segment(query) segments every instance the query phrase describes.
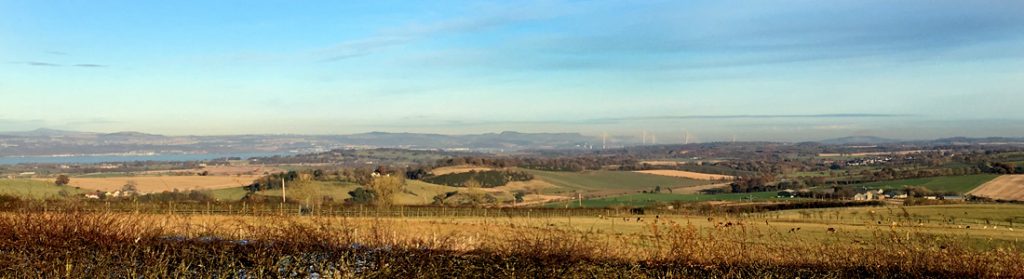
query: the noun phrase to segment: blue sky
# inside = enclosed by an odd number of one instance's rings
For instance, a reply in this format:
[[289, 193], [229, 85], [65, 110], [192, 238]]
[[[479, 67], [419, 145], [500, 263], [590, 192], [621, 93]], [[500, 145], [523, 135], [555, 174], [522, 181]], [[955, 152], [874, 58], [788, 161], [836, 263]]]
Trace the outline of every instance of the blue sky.
[[1024, 136], [1024, 1], [1010, 1], [442, 1], [0, 1], [0, 93], [5, 106], [0, 112], [0, 130], [22, 130], [42, 127], [91, 131], [138, 131], [169, 134], [304, 133], [333, 134], [381, 131], [427, 132], [452, 134], [502, 131], [607, 133], [633, 136], [646, 129], [670, 142], [687, 130], [704, 140], [739, 139], [798, 140], [854, 135], [918, 138], [953, 136]]

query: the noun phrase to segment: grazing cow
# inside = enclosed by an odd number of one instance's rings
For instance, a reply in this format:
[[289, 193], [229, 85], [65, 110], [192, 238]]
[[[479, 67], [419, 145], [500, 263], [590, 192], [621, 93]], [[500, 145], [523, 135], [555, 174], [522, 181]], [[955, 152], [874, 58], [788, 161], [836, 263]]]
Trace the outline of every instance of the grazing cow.
[[830, 227], [830, 228], [827, 229], [827, 233], [833, 234], [836, 233], [836, 229]]

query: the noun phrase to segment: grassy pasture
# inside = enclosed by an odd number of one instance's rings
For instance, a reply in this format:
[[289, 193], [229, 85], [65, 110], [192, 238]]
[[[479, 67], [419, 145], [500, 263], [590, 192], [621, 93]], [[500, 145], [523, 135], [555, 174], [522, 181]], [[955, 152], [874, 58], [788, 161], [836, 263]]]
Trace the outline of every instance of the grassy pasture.
[[[885, 225], [890, 225], [893, 221], [904, 225], [921, 225], [943, 230], [956, 230], [960, 232], [969, 232], [966, 226], [972, 225], [975, 233], [986, 230], [985, 225], [989, 226], [989, 230], [1006, 232], [1012, 235], [1011, 231], [1005, 230], [1011, 227], [1024, 228], [1024, 205], [1016, 204], [954, 204], [948, 205], [913, 206], [903, 207], [861, 207], [818, 209], [792, 210], [781, 211], [779, 217], [787, 219], [800, 220], [811, 220], [815, 219], [852, 224], [876, 223], [880, 221]], [[997, 227], [1003, 227], [1001, 231]]]
[[[330, 181], [309, 181], [307, 182], [294, 182], [286, 185], [285, 194], [289, 200], [315, 202], [323, 199], [323, 197], [328, 197], [337, 201], [341, 201], [350, 198], [349, 192], [359, 187], [359, 185], [353, 183]], [[282, 193], [282, 189], [274, 189], [270, 190], [265, 190], [257, 192], [256, 194], [271, 197], [281, 198]]]
[[23, 179], [0, 179], [0, 195], [8, 195], [22, 197], [39, 199], [44, 198], [55, 198], [60, 196], [59, 193], [63, 190], [71, 195], [89, 192], [85, 190], [77, 189], [75, 187], [61, 186], [57, 186], [51, 181]]
[[714, 182], [675, 177], [665, 176], [619, 171], [596, 171], [574, 172], [557, 172], [530, 170], [525, 170], [535, 176], [535, 180], [541, 180], [552, 186], [570, 191], [617, 193], [624, 193], [651, 190], [658, 186], [665, 188], [678, 188], [710, 184]]
[[203, 191], [211, 196], [215, 199], [221, 201], [236, 201], [240, 200], [247, 194], [247, 190], [242, 187], [233, 187], [231, 188], [225, 188], [221, 189], [207, 190]]
[[976, 175], [952, 176], [922, 178], [901, 180], [874, 182], [849, 185], [847, 187], [874, 189], [901, 189], [907, 186], [923, 187], [933, 191], [946, 192], [966, 193], [989, 181], [993, 180], [1000, 175], [988, 174], [980, 174]]
[[[700, 194], [672, 194], [664, 193], [646, 194], [642, 193], [595, 199], [584, 199], [583, 203], [583, 207], [588, 208], [595, 208], [619, 206], [634, 207], [643, 207], [653, 205], [657, 203], [665, 203], [677, 201], [686, 202], [713, 201], [731, 201], [754, 200], [765, 200], [776, 199], [777, 192], [758, 192], [754, 193], [735, 193], [706, 195]], [[564, 201], [548, 204], [547, 207], [563, 207], [567, 205], [572, 208], [579, 207], [579, 201]]]
[[402, 192], [396, 195], [396, 204], [411, 205], [415, 205], [432, 204], [434, 196], [445, 193], [459, 190], [461, 188], [434, 184], [416, 180], [406, 180], [406, 184]]
[[181, 191], [198, 190], [207, 190], [242, 187], [249, 184], [260, 176], [252, 175], [226, 176], [197, 176], [193, 175], [179, 176], [168, 175], [166, 176], [118, 176], [96, 177], [72, 177], [69, 185], [89, 190], [114, 191], [119, 190], [130, 181], [134, 182], [139, 192], [144, 193], [152, 193], [177, 190]]
[[[286, 188], [287, 199], [304, 202], [308, 201], [312, 202], [327, 197], [339, 202], [351, 198], [348, 193], [362, 186], [354, 183], [330, 181], [311, 181], [307, 182], [295, 183]], [[459, 188], [428, 183], [416, 180], [406, 180], [406, 184], [402, 191], [395, 194], [395, 203], [401, 205], [424, 205], [432, 203], [435, 195], [459, 190]], [[244, 189], [238, 188], [225, 190], [216, 190], [212, 192], [215, 196], [219, 195], [230, 198], [240, 199], [244, 194]], [[260, 191], [256, 194], [272, 197], [281, 197], [281, 189]], [[237, 194], [235, 189], [240, 190]]]

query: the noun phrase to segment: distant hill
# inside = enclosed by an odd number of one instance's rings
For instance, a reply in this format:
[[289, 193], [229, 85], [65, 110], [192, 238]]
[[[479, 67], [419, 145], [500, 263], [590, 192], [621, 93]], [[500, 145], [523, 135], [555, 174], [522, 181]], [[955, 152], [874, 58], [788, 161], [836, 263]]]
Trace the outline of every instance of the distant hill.
[[1015, 144], [1024, 143], [1024, 138], [1000, 137], [971, 138], [964, 137], [954, 137], [948, 138], [937, 139], [930, 142], [936, 143], [953, 145], [958, 144], [1007, 144], [1011, 143]]
[[71, 131], [52, 129], [41, 128], [36, 130], [26, 131], [0, 132], [0, 135], [18, 137], [85, 137], [99, 135], [96, 133]]
[[863, 144], [871, 145], [878, 144], [885, 144], [901, 142], [900, 140], [891, 139], [872, 136], [851, 136], [847, 137], [837, 138], [818, 141], [820, 143], [830, 145], [840, 145]]
[[349, 135], [246, 135], [224, 136], [170, 136], [132, 132], [100, 133], [69, 131], [49, 129], [39, 129], [30, 131], [0, 132], [0, 156], [31, 156], [112, 154], [137, 152], [156, 153], [226, 153], [273, 152], [310, 153], [343, 148], [379, 148], [434, 149], [477, 151], [514, 151], [532, 149], [569, 149], [599, 141], [594, 138], [575, 133], [529, 133], [511, 132], [459, 135], [375, 132]]

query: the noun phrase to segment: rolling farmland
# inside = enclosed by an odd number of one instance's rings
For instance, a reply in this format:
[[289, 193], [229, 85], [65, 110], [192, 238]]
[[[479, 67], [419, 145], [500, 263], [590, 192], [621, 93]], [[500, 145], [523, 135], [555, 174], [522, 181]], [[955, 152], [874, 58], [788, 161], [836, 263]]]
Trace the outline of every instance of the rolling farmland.
[[969, 192], [972, 195], [994, 199], [1001, 200], [1024, 201], [1024, 175], [1005, 175], [994, 179]]
[[0, 195], [7, 195], [32, 198], [52, 198], [59, 197], [62, 190], [67, 194], [72, 195], [87, 192], [84, 190], [74, 188], [76, 187], [58, 186], [51, 181], [23, 179], [0, 179]]
[[125, 185], [130, 182], [134, 183], [140, 193], [152, 193], [177, 190], [181, 191], [198, 190], [209, 190], [239, 187], [248, 185], [260, 176], [250, 175], [238, 175], [236, 176], [127, 176], [105, 177], [72, 177], [69, 185], [87, 190], [112, 191], [120, 190]]
[[568, 190], [577, 190], [587, 192], [633, 192], [652, 189], [658, 186], [665, 188], [676, 188], [711, 184], [711, 182], [691, 179], [618, 171], [596, 171], [574, 172], [558, 172], [526, 170], [536, 178], [556, 187]]
[[702, 180], [731, 180], [735, 177], [726, 175], [709, 174], [694, 172], [674, 170], [646, 170], [642, 171], [634, 171], [637, 173], [666, 176]]
[[901, 189], [907, 186], [923, 187], [932, 191], [945, 192], [966, 193], [999, 176], [992, 174], [980, 174], [978, 175], [952, 176], [922, 178], [864, 183], [846, 186], [849, 187], [875, 189]]

